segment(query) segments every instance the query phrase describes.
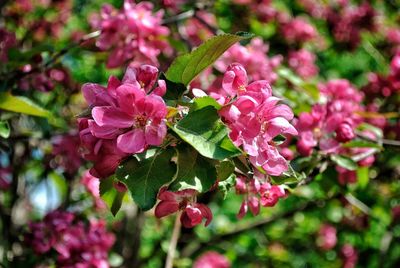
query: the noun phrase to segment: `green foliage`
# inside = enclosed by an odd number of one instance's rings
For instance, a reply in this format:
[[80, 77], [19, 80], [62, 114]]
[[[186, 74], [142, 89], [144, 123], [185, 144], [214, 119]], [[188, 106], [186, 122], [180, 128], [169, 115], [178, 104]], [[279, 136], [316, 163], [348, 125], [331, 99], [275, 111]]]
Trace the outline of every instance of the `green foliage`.
[[3, 138], [8, 138], [10, 135], [10, 127], [7, 121], [0, 121], [0, 136]]
[[241, 152], [231, 141], [228, 136], [228, 129], [221, 121], [215, 108], [211, 106], [207, 106], [201, 109], [191, 112], [171, 128], [181, 138], [192, 146], [202, 155], [206, 157], [218, 160], [222, 160], [226, 158], [230, 158], [241, 154]]
[[116, 215], [120, 209], [125, 195], [125, 192], [121, 192], [117, 190], [114, 185], [118, 182], [116, 181], [115, 176], [111, 176], [103, 180], [102, 178], [100, 181], [100, 195], [113, 215], [113, 216], [117, 216]]
[[176, 83], [180, 83], [187, 85], [199, 74], [205, 69], [215, 62], [227, 49], [237, 42], [251, 37], [252, 35], [248, 33], [239, 33], [235, 34], [225, 34], [216, 36], [201, 45], [191, 53], [182, 55], [176, 58], [165, 74], [167, 79]]
[[199, 110], [206, 107], [207, 106], [211, 106], [215, 108], [217, 110], [221, 109], [222, 107], [214, 98], [207, 96], [203, 97], [197, 98], [194, 99], [192, 107], [191, 107], [193, 111]]
[[217, 178], [217, 172], [213, 161], [202, 156], [195, 150], [191, 147], [187, 145], [177, 146], [177, 173], [174, 181], [169, 188], [169, 189], [173, 191], [189, 189], [193, 189], [199, 192], [205, 192], [209, 190], [215, 182]]
[[356, 170], [357, 168], [357, 163], [350, 158], [342, 155], [331, 155], [331, 160], [338, 165], [349, 170]]
[[172, 181], [176, 171], [176, 165], [171, 160], [171, 159], [175, 151], [171, 148], [156, 152], [153, 156], [140, 160], [134, 157], [122, 163], [118, 168], [116, 172], [116, 179], [124, 183], [127, 187], [135, 203], [143, 210], [148, 210], [152, 208], [156, 202], [156, 197], [160, 188]]
[[48, 118], [51, 117], [51, 113], [46, 110], [42, 108], [29, 99], [25, 97], [19, 96], [14, 96], [8, 93], [2, 92], [0, 94], [0, 109], [1, 109], [18, 113], [21, 113], [40, 117], [44, 117]]

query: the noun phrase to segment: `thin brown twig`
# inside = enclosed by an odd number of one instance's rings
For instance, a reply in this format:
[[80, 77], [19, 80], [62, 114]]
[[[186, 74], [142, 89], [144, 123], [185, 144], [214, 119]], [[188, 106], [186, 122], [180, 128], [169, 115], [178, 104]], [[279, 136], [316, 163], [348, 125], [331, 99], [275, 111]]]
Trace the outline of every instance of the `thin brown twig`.
[[169, 245], [167, 256], [165, 264], [165, 268], [172, 268], [173, 266], [173, 262], [177, 244], [180, 234], [181, 228], [181, 224], [180, 217], [181, 213], [177, 213], [172, 234], [171, 239]]

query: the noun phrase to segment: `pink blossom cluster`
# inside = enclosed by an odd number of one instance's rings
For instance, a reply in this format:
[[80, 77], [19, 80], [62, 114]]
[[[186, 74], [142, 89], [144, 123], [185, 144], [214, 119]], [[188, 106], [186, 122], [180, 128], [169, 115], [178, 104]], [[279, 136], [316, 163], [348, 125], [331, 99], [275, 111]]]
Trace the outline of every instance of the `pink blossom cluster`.
[[305, 49], [301, 49], [297, 51], [290, 51], [288, 55], [288, 64], [296, 73], [296, 74], [305, 79], [308, 79], [313, 77], [317, 75], [319, 71], [318, 67], [315, 65], [316, 57], [313, 53]]
[[317, 240], [317, 244], [320, 248], [324, 250], [328, 250], [332, 249], [336, 246], [337, 242], [337, 232], [335, 227], [329, 224], [323, 224], [320, 228], [318, 234]]
[[209, 225], [213, 217], [211, 210], [205, 205], [194, 201], [197, 195], [197, 191], [190, 189], [174, 192], [169, 191], [165, 188], [162, 188], [158, 194], [158, 198], [160, 201], [157, 205], [155, 209], [155, 215], [158, 219], [174, 213], [181, 211], [181, 215], [180, 220], [182, 224], [185, 228], [192, 228], [197, 225], [202, 223], [203, 219], [206, 219], [205, 226]]
[[270, 58], [267, 55], [269, 48], [267, 44], [265, 44], [261, 38], [253, 38], [249, 44], [245, 46], [239, 44], [235, 44], [222, 55], [220, 59], [216, 61], [215, 66], [216, 69], [221, 72], [225, 72], [230, 64], [237, 62], [240, 62], [246, 70], [248, 77], [249, 81], [254, 81], [263, 79], [267, 81], [272, 84], [276, 81], [277, 77], [275, 70], [280, 64], [282, 60], [282, 56], [280, 55], [274, 56]]
[[217, 252], [213, 251], [208, 251], [204, 253], [193, 263], [193, 268], [230, 268], [231, 266], [229, 260], [224, 256]]
[[377, 21], [378, 13], [367, 0], [358, 5], [353, 5], [347, 0], [324, 1], [304, 0], [299, 0], [302, 6], [314, 17], [326, 20], [336, 41], [347, 45], [353, 49], [357, 47], [361, 40], [361, 33], [364, 31], [375, 31], [377, 27]]
[[333, 34], [335, 38], [338, 42], [348, 44], [352, 48], [357, 47], [361, 40], [361, 31], [374, 31], [376, 28], [376, 22], [377, 12], [368, 2], [364, 2], [358, 6], [345, 5], [338, 13], [338, 10], [330, 7], [327, 11], [327, 18], [328, 22], [333, 29]]
[[167, 108], [161, 96], [166, 93], [166, 85], [164, 80], [158, 80], [158, 69], [150, 65], [143, 65], [139, 67], [129, 67], [121, 81], [112, 75], [109, 80], [107, 87], [92, 83], [83, 84], [82, 91], [84, 96], [91, 109], [90, 117], [79, 118], [79, 127], [81, 143], [84, 150], [84, 158], [95, 163], [90, 173], [96, 177], [103, 178], [113, 174], [120, 161], [128, 155], [143, 152], [150, 146], [160, 146], [167, 132], [166, 122]]
[[169, 29], [162, 25], [163, 11], [161, 10], [153, 14], [153, 4], [149, 2], [145, 1], [136, 4], [131, 0], [125, 0], [122, 11], [115, 10], [111, 5], [107, 4], [102, 7], [101, 16], [92, 18], [91, 23], [94, 28], [101, 30], [101, 34], [96, 43], [98, 48], [105, 51], [112, 50], [107, 61], [107, 68], [113, 68], [122, 66], [129, 61], [133, 60], [136, 62], [158, 65], [157, 57], [161, 52], [166, 51], [169, 47], [166, 39], [169, 33]]
[[240, 219], [244, 217], [249, 209], [251, 213], [255, 216], [259, 214], [260, 208], [260, 204], [264, 207], [273, 207], [277, 203], [279, 199], [286, 196], [283, 186], [275, 185], [271, 185], [266, 179], [262, 179], [261, 180], [262, 176], [255, 176], [249, 180], [242, 176], [238, 176], [236, 180], [236, 193], [244, 196], [244, 200], [242, 203], [237, 216]]
[[[18, 82], [18, 87], [21, 89], [26, 91], [31, 90], [38, 90], [42, 92], [48, 92], [53, 90], [58, 85], [68, 86], [73, 87], [69, 84], [71, 84], [70, 76], [67, 70], [63, 68], [54, 68], [48, 69], [44, 71], [35, 70], [35, 66], [32, 64], [26, 64], [20, 69], [24, 75]], [[42, 57], [39, 55], [35, 57], [35, 64], [37, 65], [42, 64]]]
[[[61, 0], [53, 1], [43, 0], [39, 1], [27, 0], [17, 0], [12, 2], [4, 9], [5, 16], [15, 21], [15, 23], [24, 28], [29, 32], [35, 41], [41, 42], [48, 38], [60, 37], [63, 30], [72, 13], [73, 1], [71, 0]], [[42, 9], [50, 10], [54, 10], [57, 12], [57, 16], [43, 16], [39, 19], [33, 20], [33, 21], [26, 18], [26, 13], [34, 13], [36, 9], [44, 10]]]
[[318, 146], [323, 153], [331, 154], [338, 153], [341, 147], [341, 143], [347, 142], [355, 138], [354, 128], [363, 120], [355, 113], [362, 110], [360, 103], [364, 96], [352, 86], [349, 81], [342, 79], [329, 81], [327, 84], [320, 86], [320, 91], [323, 97], [327, 99], [326, 104], [317, 104], [312, 107], [312, 111], [300, 113], [296, 126], [299, 133], [299, 139], [297, 145], [298, 152], [304, 156], [308, 156], [312, 154], [314, 148]]
[[368, 77], [368, 84], [362, 88], [368, 97], [375, 97], [379, 96], [388, 97], [395, 93], [400, 91], [400, 53], [396, 54], [391, 61], [390, 68], [390, 73], [386, 76], [374, 73], [370, 73]]
[[69, 134], [54, 136], [52, 140], [53, 148], [52, 154], [57, 165], [63, 168], [65, 172], [71, 174], [75, 174], [81, 166], [83, 161], [79, 152], [80, 141], [79, 136], [76, 132]]
[[109, 268], [108, 259], [108, 252], [114, 243], [115, 239], [114, 235], [106, 230], [105, 221], [91, 220], [89, 225], [78, 219], [75, 214], [68, 212], [57, 210], [47, 214], [42, 221], [29, 224], [29, 232], [25, 234], [25, 242], [33, 249], [36, 254], [40, 255], [54, 251], [57, 255], [56, 263], [57, 267], [80, 267], [84, 268], [97, 267]]
[[221, 116], [230, 129], [230, 137], [236, 146], [241, 146], [249, 156], [250, 161], [254, 166], [263, 168], [267, 174], [274, 176], [278, 176], [288, 169], [288, 164], [285, 158], [280, 154], [274, 141], [275, 136], [286, 134], [293, 135], [297, 135], [297, 131], [289, 122], [293, 117], [293, 112], [287, 105], [279, 104], [280, 99], [272, 96], [272, 90], [267, 80], [259, 80], [248, 84], [248, 80], [247, 73], [243, 66], [237, 63], [233, 63], [227, 69], [224, 75], [220, 92], [209, 94], [221, 103], [231, 103], [223, 107], [220, 111]]
[[284, 39], [289, 43], [302, 43], [314, 40], [318, 35], [318, 33], [314, 26], [310, 24], [307, 20], [301, 17], [297, 17], [281, 24], [281, 32]]
[[8, 50], [16, 45], [16, 38], [15, 34], [8, 31], [4, 28], [0, 28], [0, 60], [2, 63], [6, 63], [8, 60]]

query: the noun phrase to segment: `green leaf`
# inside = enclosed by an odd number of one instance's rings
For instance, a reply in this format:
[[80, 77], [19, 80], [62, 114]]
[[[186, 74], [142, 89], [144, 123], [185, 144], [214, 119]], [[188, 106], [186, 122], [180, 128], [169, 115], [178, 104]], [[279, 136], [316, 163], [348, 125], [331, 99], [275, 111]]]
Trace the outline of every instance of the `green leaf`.
[[366, 130], [370, 131], [374, 133], [378, 139], [381, 139], [383, 137], [383, 133], [381, 129], [367, 123], [362, 123], [356, 128], [362, 131], [365, 130]]
[[114, 186], [115, 178], [116, 177], [112, 176], [105, 179], [100, 179], [100, 195], [101, 197], [108, 207], [113, 215], [114, 216], [117, 214], [121, 207], [125, 193], [126, 192], [121, 192], [117, 190]]
[[236, 182], [236, 178], [235, 174], [231, 174], [228, 178], [222, 181], [219, 181], [218, 184], [219, 191], [222, 193], [223, 197], [223, 199], [226, 199], [226, 197], [230, 190], [235, 186]]
[[177, 169], [178, 169], [176, 177], [174, 181], [169, 188], [173, 191], [176, 191], [188, 189], [193, 189], [199, 192], [205, 192], [209, 190], [217, 180], [217, 174], [215, 166], [210, 160], [205, 158], [199, 154], [196, 150], [189, 146], [181, 146], [177, 148], [178, 156]]
[[382, 149], [382, 146], [374, 142], [367, 141], [363, 140], [353, 140], [343, 144], [342, 146], [346, 148], [373, 148]]
[[356, 170], [357, 168], [357, 163], [350, 158], [342, 155], [331, 155], [331, 160], [337, 164], [338, 165], [349, 170]]
[[7, 121], [0, 121], [0, 136], [3, 138], [7, 139], [10, 135], [10, 127]]
[[209, 106], [211, 106], [218, 110], [221, 109], [222, 106], [213, 98], [208, 96], [204, 96], [206, 97], [195, 98], [193, 101], [192, 109], [195, 111], [203, 108]]
[[52, 114], [48, 111], [42, 108], [33, 102], [29, 99], [21, 96], [14, 96], [9, 93], [3, 92], [1, 93], [0, 94], [0, 109], [20, 113], [36, 116], [50, 118]]
[[135, 203], [143, 210], [148, 210], [152, 208], [156, 202], [157, 195], [160, 188], [172, 181], [176, 171], [176, 165], [170, 160], [174, 154], [174, 150], [170, 148], [162, 151], [159, 151], [151, 157], [144, 159], [140, 161], [136, 158], [132, 158], [122, 163], [117, 169], [115, 177], [126, 185]]
[[228, 135], [229, 130], [221, 121], [215, 108], [211, 106], [207, 106], [199, 110], [189, 113], [186, 117], [179, 121], [176, 125], [172, 126], [172, 130], [177, 134], [185, 141], [191, 145], [202, 155], [208, 158], [220, 160], [240, 155], [241, 151], [237, 148], [229, 138]]
[[183, 94], [187, 89], [185, 85], [181, 83], [177, 82], [178, 83], [168, 80], [164, 73], [162, 73], [160, 77], [160, 79], [165, 80], [166, 84], [167, 91], [163, 97], [166, 100], [178, 100]]
[[359, 167], [357, 170], [357, 180], [358, 186], [362, 188], [363, 189], [368, 185], [369, 181], [369, 168], [367, 167]]
[[224, 161], [223, 161], [216, 165], [217, 173], [217, 177], [219, 181], [223, 181], [229, 178], [233, 173], [235, 169], [235, 166], [232, 161], [228, 160]]
[[171, 81], [188, 85], [196, 76], [213, 63], [228, 49], [234, 44], [239, 41], [250, 38], [252, 35], [248, 33], [239, 33], [235, 34], [226, 34], [215, 36], [204, 43], [190, 53], [182, 55], [176, 58], [169, 68], [166, 73], [166, 77]]

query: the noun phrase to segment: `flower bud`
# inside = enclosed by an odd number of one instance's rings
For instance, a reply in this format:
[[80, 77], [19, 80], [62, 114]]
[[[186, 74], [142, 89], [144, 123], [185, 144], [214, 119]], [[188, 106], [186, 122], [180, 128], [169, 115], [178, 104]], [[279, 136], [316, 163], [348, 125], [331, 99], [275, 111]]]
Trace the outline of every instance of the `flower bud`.
[[336, 130], [336, 140], [340, 142], [347, 142], [353, 139], [355, 136], [353, 129], [351, 125], [347, 123], [341, 123]]

